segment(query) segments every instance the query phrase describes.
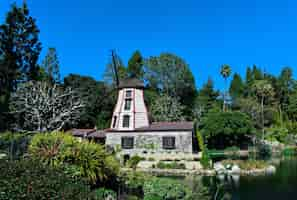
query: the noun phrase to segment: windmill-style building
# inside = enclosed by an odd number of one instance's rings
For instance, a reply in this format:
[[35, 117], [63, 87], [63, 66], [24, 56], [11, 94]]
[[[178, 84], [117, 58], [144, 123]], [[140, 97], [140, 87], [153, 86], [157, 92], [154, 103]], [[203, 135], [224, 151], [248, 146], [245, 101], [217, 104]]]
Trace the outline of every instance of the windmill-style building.
[[119, 81], [117, 74], [116, 59], [114, 52], [112, 52], [113, 68], [115, 75], [115, 79], [118, 90], [118, 96], [116, 105], [115, 105], [111, 122], [110, 128], [105, 130], [85, 129], [77, 129], [72, 131], [75, 136], [94, 139], [113, 149], [120, 149], [122, 154], [126, 155], [146, 153], [175, 152], [192, 153], [197, 145], [194, 138], [194, 122], [160, 122], [150, 123], [148, 115], [148, 111], [144, 99], [144, 83], [136, 78], [132, 78]]
[[128, 79], [119, 83], [118, 99], [114, 110], [110, 129], [106, 130], [105, 133], [106, 140], [105, 144], [110, 147], [121, 149], [123, 153], [132, 154], [151, 152], [166, 152], [170, 151], [188, 153], [193, 153], [193, 132], [194, 126], [193, 122], [165, 122], [149, 123], [148, 111], [144, 101], [144, 83], [136, 79]]
[[110, 128], [105, 130], [86, 129], [72, 130], [75, 136], [88, 138], [97, 140], [105, 143], [106, 146], [115, 149], [120, 149], [123, 155], [132, 155], [136, 154], [170, 152], [193, 153], [194, 145], [193, 146], [194, 132], [194, 122], [157, 122], [149, 123], [148, 111], [144, 101], [144, 83], [136, 79], [128, 79], [120, 82], [118, 89], [118, 97], [116, 105], [115, 105], [111, 122]]

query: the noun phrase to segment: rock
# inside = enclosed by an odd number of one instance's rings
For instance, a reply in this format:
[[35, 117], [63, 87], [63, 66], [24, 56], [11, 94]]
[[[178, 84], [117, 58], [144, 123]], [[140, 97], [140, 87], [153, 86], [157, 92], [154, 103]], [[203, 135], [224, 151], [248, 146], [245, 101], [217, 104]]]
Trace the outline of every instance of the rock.
[[267, 175], [268, 174], [272, 174], [276, 173], [276, 167], [271, 165], [267, 167], [266, 170]]
[[230, 170], [232, 167], [232, 165], [231, 164], [227, 164], [226, 169]]
[[214, 170], [215, 170], [217, 174], [225, 174], [226, 173], [226, 169], [225, 169], [224, 165], [223, 165], [220, 163], [215, 163], [214, 166]]
[[3, 153], [0, 153], [0, 159], [5, 158], [7, 155]]
[[241, 172], [241, 170], [238, 165], [233, 165], [231, 169], [231, 174], [234, 174], [239, 175]]

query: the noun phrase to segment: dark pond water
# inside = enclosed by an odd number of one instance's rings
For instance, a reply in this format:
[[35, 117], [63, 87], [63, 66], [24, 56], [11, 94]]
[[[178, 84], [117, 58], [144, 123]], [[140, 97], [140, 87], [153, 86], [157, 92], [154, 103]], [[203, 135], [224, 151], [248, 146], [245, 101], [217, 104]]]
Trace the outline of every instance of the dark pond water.
[[225, 183], [229, 186], [230, 192], [233, 200], [297, 200], [297, 159], [293, 158], [289, 159], [288, 158], [281, 161], [277, 167], [277, 171], [275, 175], [268, 176], [252, 177], [241, 177], [237, 183], [233, 181]]
[[297, 200], [297, 157], [292, 158], [277, 159], [272, 163], [277, 166], [277, 171], [274, 175], [256, 176], [244, 176], [225, 177], [224, 179], [216, 177], [203, 177], [199, 176], [181, 177], [163, 177], [177, 180], [181, 183], [187, 186], [193, 192], [194, 200], [213, 200], [217, 193], [219, 194], [217, 200]]

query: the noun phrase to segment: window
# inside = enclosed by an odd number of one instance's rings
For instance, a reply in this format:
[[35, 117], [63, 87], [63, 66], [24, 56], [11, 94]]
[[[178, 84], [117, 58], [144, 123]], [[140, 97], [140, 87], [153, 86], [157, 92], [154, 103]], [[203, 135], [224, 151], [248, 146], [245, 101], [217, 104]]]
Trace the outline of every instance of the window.
[[126, 92], [126, 96], [124, 97], [128, 98], [131, 98], [132, 96], [132, 92], [133, 91], [129, 90], [127, 91]]
[[163, 137], [163, 149], [175, 149], [175, 137]]
[[129, 128], [130, 122], [130, 116], [128, 115], [124, 115], [123, 118], [123, 127], [125, 128]]
[[131, 104], [132, 100], [130, 99], [125, 99], [125, 103], [124, 110], [130, 110], [131, 108]]
[[115, 128], [116, 126], [117, 116], [114, 116], [113, 120], [113, 124], [112, 127]]
[[134, 143], [134, 138], [132, 137], [122, 137], [121, 139], [121, 143], [122, 149], [133, 149]]

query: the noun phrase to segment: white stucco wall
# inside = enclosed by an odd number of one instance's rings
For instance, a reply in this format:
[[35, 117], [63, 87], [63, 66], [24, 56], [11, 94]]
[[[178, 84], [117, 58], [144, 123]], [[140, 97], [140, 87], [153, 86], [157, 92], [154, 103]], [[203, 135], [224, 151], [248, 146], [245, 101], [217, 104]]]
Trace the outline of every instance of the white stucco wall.
[[[134, 137], [134, 149], [122, 149], [122, 153], [131, 154], [147, 152], [175, 152], [192, 153], [192, 132], [190, 131], [156, 131], [152, 132], [108, 132], [106, 135], [106, 145], [115, 148], [121, 147], [121, 137]], [[166, 137], [170, 136], [175, 137], [175, 149], [169, 150], [162, 148], [162, 139], [164, 136]]]
[[[149, 125], [149, 123], [147, 111], [145, 106], [143, 94], [143, 90], [139, 89], [131, 88], [125, 88], [120, 90], [119, 89], [117, 102], [114, 109], [112, 120], [110, 128], [112, 129], [119, 130], [133, 130], [136, 128], [147, 126]], [[131, 104], [131, 108], [130, 110], [126, 110], [124, 109], [125, 105], [125, 95], [128, 90], [132, 91], [132, 95], [131, 97], [132, 101]], [[125, 128], [121, 125], [123, 125], [123, 116], [125, 115], [129, 115], [130, 119], [129, 128]], [[114, 128], [113, 126], [114, 120], [114, 116], [117, 116], [116, 126]]]

